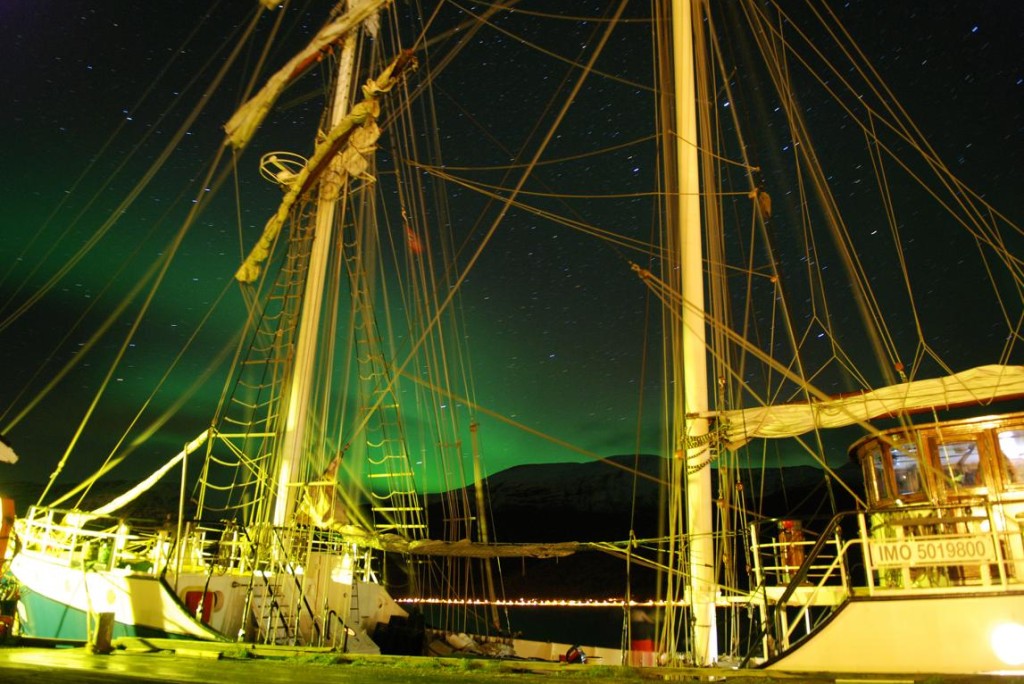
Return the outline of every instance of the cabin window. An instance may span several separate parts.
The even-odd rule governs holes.
[[[1003,480],[1006,485],[1024,485],[1024,429],[1015,429],[998,432],[998,441],[1002,456],[1000,460]]]
[[[937,447],[940,470],[942,474],[942,480],[947,490],[953,491],[978,487],[984,484],[980,467],[979,451],[977,442],[973,440],[940,443]]]
[[[891,449],[892,460],[898,498],[905,498],[911,497],[922,494],[924,490],[918,458],[918,446],[914,443],[907,443]]]
[[[869,498],[875,502],[891,500],[893,497],[887,474],[885,455],[879,445],[875,444],[867,453],[867,458],[862,461],[866,467],[865,477],[869,488]]]

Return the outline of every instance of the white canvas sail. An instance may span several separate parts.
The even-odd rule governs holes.
[[[224,127],[227,137],[226,143],[236,148],[244,147],[250,140],[285,89],[317,60],[323,51],[365,22],[391,0],[366,0],[351,3],[352,9],[325,25],[314,37],[305,48],[296,54],[289,62],[270,77],[260,91],[239,108]]]
[[[738,448],[752,439],[763,438],[777,439],[798,436],[816,429],[838,428],[865,422],[878,418],[899,416],[927,409],[948,408],[969,405],[985,406],[1001,400],[1024,397],[1024,366],[988,365],[960,372],[946,377],[913,381],[846,396],[826,397],[811,403],[784,404],[730,411],[720,411],[707,414],[717,420],[720,434],[730,448]]]
[[[18,460],[18,456],[10,445],[0,437],[0,462],[15,464]]]

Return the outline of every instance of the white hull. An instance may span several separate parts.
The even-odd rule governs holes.
[[[85,571],[80,567],[70,567],[42,554],[24,552],[14,555],[10,569],[22,586],[21,607],[19,611],[22,633],[35,637],[83,641],[89,637],[89,624],[101,613],[114,613],[116,635],[162,636],[209,640],[222,639],[216,632],[196,621],[162,581],[157,577],[125,568]]]
[[[798,672],[848,672],[972,674],[1003,672],[1024,673],[1024,592],[1012,593],[965,594],[861,599],[852,599],[808,638],[795,644],[790,651],[765,665],[770,669]]]
[[[377,626],[408,615],[378,583],[354,578],[351,554],[328,551],[310,551],[287,560],[266,561],[250,554],[245,556],[223,539],[224,556],[209,556],[203,533],[194,535],[176,564],[162,572],[168,555],[166,536],[133,535],[122,525],[113,533],[55,524],[53,512],[33,509],[33,517],[20,521],[21,550],[14,556],[10,570],[22,586],[19,612],[22,634],[38,638],[77,641],[89,640],[99,614],[113,614],[115,636],[159,637],[329,647],[350,652],[376,653],[380,651],[370,637]]]

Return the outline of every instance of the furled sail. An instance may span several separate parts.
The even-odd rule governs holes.
[[[149,476],[121,495],[102,506],[94,510],[88,515],[95,516],[109,515],[136,499],[151,488],[155,484],[168,472],[177,465],[190,454],[202,446],[212,433],[212,428],[206,430],[186,445],[182,450]]]
[[[471,558],[530,557],[541,558],[553,558],[567,556],[588,547],[589,543],[581,542],[527,543],[480,543],[465,539],[450,541],[426,539],[420,540],[410,540],[396,534],[369,533],[361,528],[350,525],[331,527],[349,541],[365,547],[396,553],[427,556],[441,556]]]
[[[335,457],[316,482],[312,482],[308,484],[297,512],[297,519],[300,524],[309,524],[319,527],[328,527],[336,525],[345,525],[349,523],[346,504],[338,494],[336,485],[337,471],[341,461],[340,457]]]
[[[867,392],[802,403],[713,412],[709,415],[718,421],[719,433],[730,448],[736,448],[756,438],[784,438],[797,436],[818,428],[837,428],[880,417],[893,416],[928,408],[980,404],[1024,396],[1024,366],[985,365],[945,377],[907,382]]]
[[[9,443],[0,434],[0,462],[15,463],[18,461],[18,457]]]
[[[280,230],[287,219],[295,203],[325,168],[328,162],[347,145],[350,149],[342,154],[344,172],[351,176],[361,175],[367,168],[362,155],[373,150],[373,144],[379,134],[376,124],[376,118],[379,113],[378,96],[390,90],[401,77],[405,68],[414,63],[411,52],[406,51],[394,60],[378,77],[367,82],[363,87],[364,99],[352,108],[351,112],[318,143],[313,155],[302,169],[290,180],[287,192],[276,212],[268,221],[259,240],[234,276],[241,283],[253,283],[259,276],[261,264],[268,256]]]
[[[353,9],[324,26],[303,50],[298,53],[283,67],[271,76],[259,92],[240,107],[224,127],[227,137],[225,143],[237,148],[243,147],[252,137],[280,95],[293,80],[299,76],[320,57],[321,53],[369,18],[386,4],[386,0],[373,0],[355,4]]]

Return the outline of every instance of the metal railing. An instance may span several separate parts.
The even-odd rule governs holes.
[[[155,572],[169,552],[172,540],[172,531],[153,526],[145,530],[129,528],[125,521],[116,517],[95,515],[87,512],[32,506],[25,516],[18,520],[16,529],[21,550],[48,555],[49,560],[73,567],[104,569],[127,568],[137,572]]]
[[[972,591],[1003,591],[1024,581],[1024,547],[1020,503],[1007,504],[987,501],[966,501],[952,504],[889,508],[858,514],[858,524],[865,563],[865,590],[868,595],[913,592],[945,592],[966,589]]]
[[[1021,503],[972,500],[946,504],[927,504],[838,514],[831,519],[820,534],[794,527],[781,526],[779,535],[765,535],[764,522],[751,525],[754,585],[751,594],[759,609],[761,625],[755,641],[765,658],[794,646],[853,596],[865,597],[960,592],[999,592],[1024,583],[1024,510]],[[843,540],[844,523],[852,537]]]

